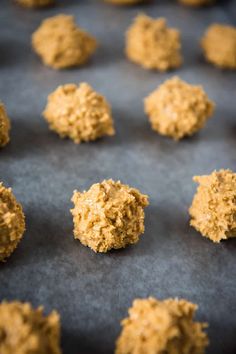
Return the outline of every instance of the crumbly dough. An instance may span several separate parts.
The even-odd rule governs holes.
[[[3,104],[0,101],[0,148],[5,146],[8,143],[10,139],[9,135],[10,127],[10,121],[7,115],[7,113]]]
[[[185,5],[194,6],[203,6],[211,4],[215,1],[213,0],[179,0],[179,2]]]
[[[168,29],[165,18],[154,19],[141,13],[135,18],[134,22],[128,30],[126,36],[126,53],[129,59],[147,69],[155,69],[160,71],[164,71],[179,67],[182,63],[180,33],[177,29],[169,28]]]
[[[203,330],[207,326],[205,323],[195,322],[193,318],[196,312],[197,306],[185,300],[171,299],[160,301],[151,297],[146,299],[137,299],[133,302],[133,306],[129,310],[129,317],[124,319],[121,323],[123,328],[120,336],[117,341],[115,354],[175,354],[204,354],[206,346],[208,345],[208,338],[206,334]]]
[[[148,197],[140,193],[137,189],[131,188],[127,185],[121,184],[121,181],[115,182],[111,179],[90,186],[89,190],[82,193],[78,191],[74,192],[72,200],[75,206],[71,211],[74,223],[74,237],[80,240],[82,244],[89,247],[96,252],[106,252],[112,249],[116,249],[123,248],[130,244],[134,244],[138,242],[140,234],[144,233],[144,209],[148,204]]]
[[[230,26],[229,25],[213,24],[208,28],[201,41],[201,43],[206,60],[218,67],[228,69],[236,69],[236,27]]]
[[[2,302],[0,305],[0,354],[61,354],[60,345],[60,319],[58,314],[55,310],[47,316],[43,316],[43,307],[33,309],[29,303],[23,303],[15,301],[13,302]]]
[[[80,66],[87,62],[88,60],[94,52],[97,46],[97,42],[92,36],[76,25],[75,21],[73,16],[61,14],[44,20],[36,32],[33,33],[32,38],[32,44],[35,51],[41,58],[45,65],[47,65],[55,69],[60,69],[77,66]]]
[[[75,143],[79,143],[82,141],[91,141],[106,135],[111,136],[115,133],[113,125],[113,121],[110,106],[104,97],[95,91],[86,83],[82,83],[78,86],[74,84],[67,84],[63,86],[59,86],[54,92],[49,95],[48,99],[48,103],[43,114],[51,129],[58,133],[62,137],[70,137]]]
[[[23,6],[32,8],[35,7],[44,7],[49,6],[55,3],[55,1],[53,0],[16,0],[19,4]]]
[[[25,219],[21,204],[17,202],[17,201],[10,188],[8,189],[4,187],[2,183],[0,183],[0,261],[4,261],[14,251],[21,239],[25,230]]]
[[[192,179],[199,184],[198,188],[189,211],[191,218],[190,224],[204,236],[215,242],[220,242],[222,239],[226,239],[232,237],[236,237],[236,174],[230,170],[223,170],[215,171],[210,175],[200,176],[196,176]]]
[[[145,111],[149,117],[153,130],[157,131],[159,134],[171,137],[176,140],[182,139],[183,137],[192,135],[201,129],[205,124],[209,117],[213,114],[214,108],[214,104],[209,99],[201,86],[197,86],[191,85],[181,80],[177,77],[173,77],[165,82],[148,96],[145,100]]]

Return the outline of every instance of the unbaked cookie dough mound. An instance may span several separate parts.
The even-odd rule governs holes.
[[[236,69],[236,27],[230,26],[229,25],[213,24],[208,28],[201,41],[201,43],[206,60],[218,67],[225,69]]]
[[[185,5],[194,6],[196,7],[201,6],[209,5],[213,3],[215,1],[213,0],[179,0],[179,2]]]
[[[2,183],[0,183],[0,261],[3,261],[10,256],[17,246],[21,239],[25,230],[25,219],[21,204],[17,202],[17,201],[10,188],[8,189],[4,187]]]
[[[43,307],[33,309],[29,303],[23,303],[15,301],[13,302],[1,302],[0,307],[0,354],[61,354],[60,345],[60,319],[58,314],[55,310],[47,316],[43,316]]]
[[[150,353],[161,354],[204,354],[206,346],[208,345],[208,339],[207,334],[203,331],[207,324],[194,321],[194,316],[198,306],[185,300],[169,299],[161,301],[151,297],[146,299],[137,299],[133,302],[133,306],[129,310],[129,317],[124,319],[121,323],[123,328],[120,336],[117,341],[115,354],[146,354]]]
[[[35,7],[44,7],[49,6],[54,4],[56,2],[53,0],[16,0],[16,2],[23,6],[32,8]]]
[[[190,224],[204,236],[215,242],[219,242],[224,239],[227,239],[231,237],[236,237],[236,174],[230,170],[223,170],[215,171],[210,175],[196,176],[192,179],[199,184],[198,188],[189,211],[191,218]]]
[[[10,121],[7,115],[7,113],[3,104],[0,101],[0,148],[5,146],[8,143],[10,139],[9,135],[10,127]]]
[[[202,128],[213,113],[214,109],[214,104],[209,99],[201,86],[196,86],[188,84],[177,77],[173,77],[165,82],[148,96],[145,100],[145,111],[149,117],[152,128],[160,134],[171,137],[175,140],[181,139],[187,136],[191,136]]]
[[[48,99],[48,103],[43,114],[46,120],[49,124],[50,129],[58,133],[62,138],[67,137],[71,139],[76,143],[92,141],[104,136],[111,136],[115,133],[113,125],[113,121],[110,106],[104,97],[95,91],[86,83],[82,83],[78,86],[74,84],[67,84],[63,86],[59,86],[54,92],[49,95]]]
[[[74,192],[72,200],[75,206],[71,211],[74,223],[74,235],[75,239],[79,239],[82,244],[89,247],[96,252],[106,252],[112,249],[124,248],[128,245],[137,243],[140,235],[144,232],[144,209],[148,204],[148,197],[140,193],[137,189],[131,188],[127,185],[121,184],[122,182],[109,179],[91,186],[89,190],[82,193],[78,191]]]
[[[62,69],[76,66],[80,66],[86,63],[95,51],[97,46],[97,42],[92,36],[76,25],[75,21],[73,16],[61,14],[44,20],[36,32],[33,33],[32,38],[32,44],[35,51],[41,58],[44,64],[55,69]]]
[[[133,62],[147,69],[155,69],[160,71],[164,71],[179,67],[182,63],[182,57],[180,52],[181,48],[180,33],[177,29],[169,28],[168,29],[165,18],[155,19],[142,14],[135,18],[134,22],[128,30],[126,36],[126,53],[128,58]]]

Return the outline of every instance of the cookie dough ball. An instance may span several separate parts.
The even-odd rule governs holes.
[[[198,188],[189,211],[191,218],[190,224],[204,236],[215,242],[219,242],[224,239],[227,239],[231,237],[236,237],[236,174],[229,170],[223,170],[215,171],[210,175],[196,176],[192,179],[199,184]]]
[[[213,24],[208,28],[201,41],[201,43],[206,60],[218,67],[228,69],[236,69],[236,27],[218,24]]]
[[[213,0],[179,0],[179,2],[185,5],[193,6],[195,7],[208,5],[213,3],[215,1]]]
[[[8,189],[4,187],[2,183],[0,183],[0,261],[4,261],[14,251],[21,239],[25,230],[25,219],[21,204],[17,202],[17,201],[10,188]]]
[[[32,44],[35,51],[41,58],[44,64],[56,69],[62,69],[71,67],[80,66],[86,63],[94,52],[97,46],[96,40],[89,34],[79,27],[76,26],[73,16],[65,15],[58,15],[44,20],[36,32],[33,33],[32,38]]]
[[[171,299],[160,301],[151,297],[146,299],[137,299],[133,302],[133,306],[129,310],[129,317],[125,319],[121,322],[123,328],[120,336],[117,341],[115,354],[142,354],[147,353],[164,354],[204,354],[206,346],[208,345],[208,338],[203,330],[207,324],[194,321],[194,317],[197,306],[185,300]]]
[[[23,6],[32,8],[35,7],[44,7],[49,6],[55,3],[55,1],[53,0],[16,0],[19,4]]]
[[[131,5],[135,4],[146,1],[144,0],[104,0],[107,2],[118,5]]]
[[[80,143],[82,141],[92,141],[104,136],[111,136],[115,133],[113,125],[113,121],[110,106],[104,97],[95,91],[87,83],[83,83],[78,86],[74,84],[67,84],[63,86],[59,86],[54,92],[49,95],[48,99],[48,103],[43,114],[46,120],[49,124],[50,129],[58,133],[63,138],[68,137],[76,143]]]
[[[59,342],[60,342],[60,319],[58,314],[55,310],[47,316],[43,316],[43,307],[33,309],[29,303],[23,303],[15,301],[16,302],[2,302],[0,305],[0,354],[61,354]]]
[[[9,141],[10,140],[9,136],[10,126],[10,121],[7,115],[4,105],[0,102],[0,148],[5,146]]]
[[[128,58],[135,63],[138,64],[147,69],[155,69],[160,71],[164,71],[178,67],[182,64],[180,34],[178,30],[167,27],[165,18],[155,19],[142,14],[137,16],[134,21],[134,22],[128,30],[126,36],[126,53]]]
[[[163,135],[168,136],[176,140],[182,139],[184,137],[193,135],[203,127],[208,119],[213,114],[214,108],[214,104],[209,99],[201,86],[197,86],[191,85],[181,80],[177,77],[175,77],[165,82],[148,96],[145,100],[145,111],[149,117],[152,128],[160,134]]]
[[[116,249],[123,248],[130,244],[134,244],[138,242],[140,236],[144,231],[144,209],[148,204],[148,197],[140,193],[137,189],[131,188],[127,185],[122,184],[109,179],[91,186],[89,190],[82,193],[75,191],[72,200],[75,206],[71,211],[74,223],[74,238],[80,240],[82,244],[89,247],[96,252],[106,252],[112,249]]]

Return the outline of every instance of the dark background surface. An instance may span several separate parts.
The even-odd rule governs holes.
[[[207,354],[236,354],[236,240],[232,239],[220,244],[213,244],[189,227],[188,209],[196,188],[192,180],[192,175],[207,174],[215,169],[228,168],[235,170],[236,156],[236,116],[236,73],[231,71],[222,71],[211,66],[203,60],[198,42],[206,27],[213,22],[236,23],[236,1],[223,1],[213,7],[202,9],[192,9],[178,5],[175,1],[157,1],[150,5],[125,8],[108,5],[99,0],[61,1],[56,8],[34,11],[21,8],[11,1],[1,0],[0,13],[0,97],[5,104],[12,122],[11,143],[0,151],[0,178],[6,186],[11,186],[17,198],[22,204],[26,215],[27,229],[24,238],[10,259],[0,268],[0,299],[30,301],[35,306],[43,304],[47,312],[55,308],[60,312],[62,321],[62,346],[65,354],[113,353],[114,343],[120,331],[119,321],[125,316],[134,298],[152,295],[161,299],[168,297],[182,297],[199,304],[198,319],[209,322],[209,334],[211,343]],[[92,183],[100,181],[105,178],[118,179],[139,189],[150,196],[150,206],[146,210],[146,231],[138,244],[127,249],[106,254],[96,254],[73,239],[70,197],[74,189],[88,189]],[[105,95],[112,105],[117,134],[112,138],[105,138],[93,143],[77,145],[68,140],[62,140],[50,131],[41,116],[48,94],[62,83],[87,81],[97,90]],[[152,131],[143,110],[143,100],[156,86],[175,74],[191,83],[202,84],[209,95],[217,104],[216,112],[203,131],[195,136],[177,143],[167,138],[161,137]],[[123,53],[124,33],[134,16],[142,10],[156,17],[163,16],[167,18],[169,25],[179,28],[183,34],[183,52],[185,61],[183,67],[175,72],[164,74],[144,70],[126,60]],[[30,36],[43,19],[58,13],[74,14],[78,23],[97,37],[101,45],[90,63],[81,69],[54,71],[43,66],[31,50]]]

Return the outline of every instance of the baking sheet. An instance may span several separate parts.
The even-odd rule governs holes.
[[[30,301],[35,306],[43,304],[47,312],[55,308],[60,312],[62,320],[62,346],[65,354],[113,353],[114,343],[120,331],[119,321],[127,314],[127,310],[134,298],[152,295],[162,299],[168,297],[182,297],[199,304],[198,319],[209,322],[209,334],[211,343],[207,354],[236,353],[235,333],[236,329],[236,264],[235,260],[236,240],[213,244],[188,226],[188,209],[196,188],[192,180],[192,175],[207,174],[215,169],[228,168],[235,170],[236,162],[235,148],[236,126],[235,100],[236,96],[236,74],[231,71],[221,71],[209,65],[203,60],[198,42],[206,27],[213,22],[236,23],[236,1],[224,1],[208,9],[192,9],[178,5],[173,1],[157,1],[150,5],[125,8],[108,5],[99,0],[61,1],[57,7],[34,11],[24,9],[7,0],[1,0],[0,19],[0,97],[5,104],[12,121],[11,143],[0,151],[0,178],[6,186],[11,186],[18,199],[23,205],[27,223],[27,231],[18,248],[6,264],[1,265],[0,276],[0,299]],[[139,189],[150,196],[150,206],[146,210],[146,230],[138,245],[106,254],[96,254],[73,239],[72,232],[73,226],[69,210],[72,206],[70,199],[75,188],[82,190],[105,178],[118,179]],[[106,96],[112,105],[117,135],[113,138],[105,138],[93,143],[77,145],[68,140],[62,140],[49,130],[41,115],[48,94],[62,83],[87,81],[97,90]],[[175,74],[191,83],[202,84],[211,98],[216,101],[217,107],[215,115],[198,135],[178,143],[158,135],[151,130],[143,109],[143,98],[159,84]],[[90,63],[81,69],[57,71],[44,67],[31,49],[30,36],[43,19],[58,13],[74,14],[78,23],[97,37],[101,46]],[[127,61],[123,53],[124,33],[133,18],[141,11],[157,17],[164,16],[170,25],[179,28],[183,33],[184,66],[177,71],[164,74],[145,70]]]

